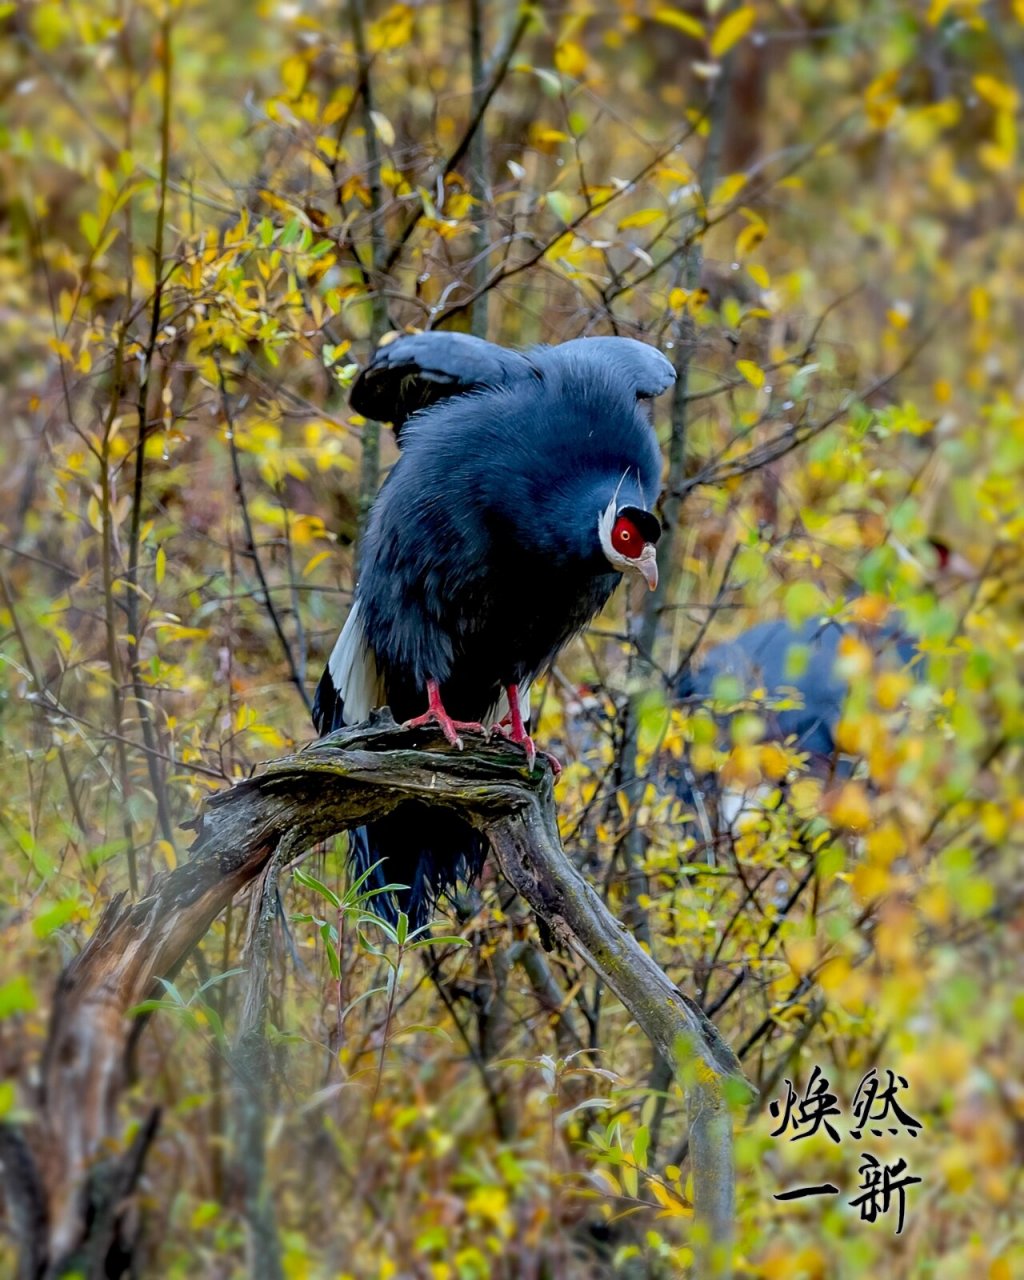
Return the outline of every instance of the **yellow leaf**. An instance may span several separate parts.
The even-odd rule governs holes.
[[[831,817],[834,825],[854,830],[863,830],[871,824],[871,810],[869,800],[864,788],[859,782],[848,782],[843,786],[831,807]]]
[[[797,976],[802,976],[812,970],[817,958],[817,946],[814,938],[804,937],[789,940],[785,945],[785,952],[791,968]]]
[[[726,16],[716,30],[710,41],[710,54],[716,59],[724,57],[750,30],[756,19],[756,10],[753,4],[747,4]]]
[[[705,36],[705,28],[699,20],[691,15],[668,7],[661,7],[655,10],[653,16],[656,21],[674,27],[698,40],[703,40]]]
[[[298,55],[292,55],[286,59],[281,68],[282,81],[286,95],[293,100],[299,98],[305,86],[307,74],[307,65],[304,59]]]
[[[756,388],[763,386],[765,381],[764,371],[754,362],[747,360],[737,360],[736,365],[737,370],[748,383]]]
[[[922,917],[934,924],[941,925],[948,923],[952,913],[952,900],[946,886],[937,884],[927,887],[917,895],[916,906]]]
[[[559,72],[574,79],[582,78],[587,66],[587,56],[585,51],[577,42],[566,40],[561,42],[556,46],[554,56],[555,65]]]
[[[761,264],[748,264],[746,268],[748,274],[761,289],[768,289],[770,286],[770,277],[768,271]]]
[[[742,173],[735,173],[726,177],[715,189],[709,201],[709,205],[729,204],[735,198],[745,185],[747,181],[746,175]]]
[[[312,574],[319,565],[332,554],[330,550],[325,550],[313,555],[301,571],[304,578]]]
[[[160,585],[164,579],[166,568],[166,552],[162,545],[157,551],[155,565],[155,578],[157,585]]]
[[[1001,844],[1007,835],[1009,828],[1009,822],[1007,814],[996,803],[989,802],[982,806],[980,815],[982,828],[987,839],[994,844]]]
[[[1017,109],[1019,101],[1019,95],[1016,89],[989,75],[976,75],[973,80],[973,85],[978,94],[993,107],[1000,111],[1013,112]]]
[[[687,310],[695,316],[709,300],[709,294],[707,289],[701,287],[691,291],[686,301]]]
[[[864,841],[864,848],[870,860],[880,867],[888,867],[906,852],[906,842],[899,829],[891,820],[875,828]]]
[[[735,257],[741,259],[758,247],[767,234],[767,226],[762,222],[755,222],[741,229],[737,237],[735,247]]]
[[[894,710],[900,705],[911,686],[911,678],[903,672],[888,671],[880,674],[876,681],[875,693],[879,706],[884,710]]]
[[[854,870],[851,880],[851,886],[855,895],[860,902],[865,904],[884,895],[891,885],[891,877],[887,869],[880,867],[862,864]]]
[[[662,211],[658,209],[648,208],[629,215],[623,218],[618,225],[618,230],[625,230],[631,228],[640,228],[651,224],[664,216]]]
[[[880,129],[884,128],[892,117],[900,103],[895,91],[899,78],[899,70],[891,70],[882,74],[869,84],[864,94],[865,110],[870,123]]]
[[[970,1164],[970,1156],[962,1144],[958,1144],[938,1155],[938,1166],[949,1188],[954,1194],[961,1195],[971,1188],[974,1177]]]
[[[664,1185],[655,1179],[650,1179],[647,1184],[654,1197],[662,1207],[663,1212],[659,1213],[658,1217],[691,1217],[693,1212],[692,1206],[672,1195]]]
[[[840,640],[837,650],[837,668],[846,679],[853,680],[866,676],[872,668],[875,656],[871,648],[854,635],[844,635]]]
[[[508,1197],[507,1193],[502,1186],[484,1186],[475,1190],[466,1202],[466,1209],[468,1213],[475,1214],[494,1223],[499,1223],[505,1214],[507,1209]]]
[[[764,776],[774,781],[778,781],[786,777],[789,770],[789,760],[785,751],[778,743],[770,742],[762,745],[760,749],[761,754],[760,767]]]
[[[871,627],[878,626],[884,622],[890,611],[890,603],[885,596],[875,593],[867,593],[854,599],[850,607],[850,613],[851,619],[859,624]]]

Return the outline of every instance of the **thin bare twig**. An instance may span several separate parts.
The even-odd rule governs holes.
[[[258,552],[246,496],[237,444],[233,413],[222,368],[218,361],[218,373],[223,411],[228,430],[230,452],[235,490],[243,520],[247,544],[247,553],[254,566],[265,605],[284,654],[292,682],[296,688],[307,710],[311,713],[312,706],[280,617],[274,602]]]
[[[155,287],[152,298],[150,325],[145,351],[144,369],[139,381],[136,409],[138,420],[126,580],[126,603],[128,662],[130,681],[144,740],[147,748],[146,761],[163,838],[174,848],[174,833],[166,790],[156,754],[157,737],[141,676],[140,661],[140,611],[139,560],[141,536],[146,448],[149,431],[148,407],[157,343],[162,321],[164,278],[164,246],[170,153],[170,121],[173,75],[172,10],[168,7],[161,26],[161,63],[162,81],[160,135],[161,143],[159,189],[153,250]]]

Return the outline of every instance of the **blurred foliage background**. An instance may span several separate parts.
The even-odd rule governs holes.
[[[737,1271],[760,1277],[1021,1275],[1024,1124],[1021,872],[1024,615],[1022,570],[1024,199],[1017,135],[1024,89],[1024,6],[1017,0],[564,1],[521,8],[494,0],[221,0],[44,0],[0,4],[0,751],[0,1110],[15,1121],[32,1096],[54,980],[110,899],[187,856],[186,822],[211,791],[310,738],[307,700],[350,601],[358,520],[395,451],[388,431],[348,413],[345,392],[378,338],[395,329],[446,326],[519,346],[608,331],[643,337],[671,355],[681,377],[656,412],[667,460],[664,512],[674,531],[654,608],[621,594],[542,685],[539,739],[567,758],[557,795],[567,849],[683,989],[699,996],[763,1093],[760,1106],[739,1117]],[[296,1277],[663,1277],[687,1274],[692,1261],[685,1110],[638,1029],[574,956],[551,950],[493,868],[438,923],[473,944],[398,949],[346,902],[342,843],[290,873],[272,984],[273,1074],[268,1167],[284,1274]],[[144,1188],[151,1275],[245,1275],[247,1227],[230,1126],[230,1043],[246,969],[244,903],[217,921],[140,1039],[127,1133],[154,1102],[165,1108]],[[852,690],[838,741],[857,769],[838,772],[767,736],[756,695],[732,713],[672,700],[672,680],[717,642],[774,618],[848,622],[841,661]],[[891,1215],[866,1223],[850,1207],[862,1146],[773,1136],[768,1104],[821,1066],[847,1115],[858,1081],[874,1065],[906,1077],[902,1102],[924,1127],[872,1147],[918,1176],[899,1237]],[[734,822],[687,802],[672,781],[682,768],[761,798]],[[918,647],[911,671],[896,668],[861,634],[896,616]],[[844,1196],[778,1202],[781,1189],[829,1180]],[[944,572],[931,541],[952,547],[960,572]]]

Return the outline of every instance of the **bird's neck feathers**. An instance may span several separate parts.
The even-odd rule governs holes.
[[[541,494],[537,495],[541,513],[521,525],[524,535],[524,549],[530,550],[533,542],[537,551],[567,565],[585,563],[595,572],[607,574],[610,570],[599,538],[599,522],[610,503],[648,508],[655,495],[644,495],[635,472],[617,475],[594,471],[560,476],[554,484]]]

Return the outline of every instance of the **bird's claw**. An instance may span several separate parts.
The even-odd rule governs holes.
[[[553,754],[538,750],[531,736],[527,733],[517,734],[512,726],[504,720],[494,725],[490,731],[491,735],[497,735],[522,746],[526,754],[528,769],[532,773],[538,756],[547,760],[551,767],[554,777],[558,778],[562,771],[561,762]]]
[[[478,732],[486,735],[485,726],[479,722],[467,722],[454,720],[442,710],[432,708],[421,715],[405,721],[401,727],[405,729],[422,728],[436,723],[450,745],[462,751],[464,744],[458,732]]]
[[[485,727],[480,722],[468,722],[453,720],[444,707],[438,682],[434,680],[427,680],[428,710],[421,715],[408,720],[401,727],[405,729],[417,728],[435,724],[439,727],[449,744],[460,750],[464,748],[458,731],[486,733]]]

